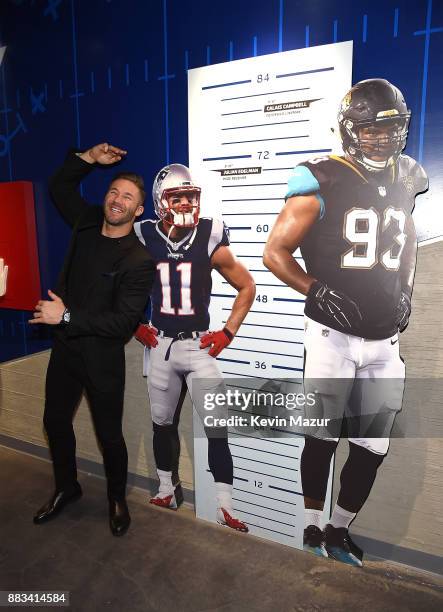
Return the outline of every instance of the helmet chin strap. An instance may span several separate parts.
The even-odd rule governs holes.
[[[387,158],[385,161],[378,162],[369,158],[362,154],[362,161],[367,169],[370,171],[377,172],[384,170],[390,167],[393,163],[392,157]]]
[[[347,150],[347,153],[352,160],[356,163],[362,166],[369,172],[374,172],[376,173],[385,170],[394,164],[394,160],[392,155],[385,160],[381,161],[377,161],[373,160],[365,155],[361,149],[359,150],[360,158],[356,155],[358,149],[357,149],[351,145]]]
[[[169,229],[166,239],[166,245],[169,252],[172,256],[178,249],[178,248],[183,242],[176,244],[174,244],[170,237],[172,232],[177,226],[174,224],[172,224]],[[197,231],[197,226],[194,225],[192,235],[186,245],[181,248],[186,251],[191,247],[194,241]],[[189,228],[189,231],[185,239],[190,236],[192,228]]]
[[[172,241],[170,240],[170,236],[172,232],[175,227],[175,225],[171,225],[167,235],[167,242],[168,248],[169,250],[169,246],[172,245]]]

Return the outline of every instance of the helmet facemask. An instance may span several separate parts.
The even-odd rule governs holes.
[[[399,117],[369,121],[362,121],[354,122],[348,118],[341,123],[341,129],[344,150],[356,163],[363,166],[368,172],[379,172],[395,164],[406,144],[410,114]]]
[[[198,224],[200,211],[200,196],[201,192],[200,188],[193,186],[186,187],[182,186],[177,188],[165,189],[162,194],[158,213],[161,219],[168,224],[180,228],[190,228],[194,227]],[[185,196],[189,204],[184,206],[180,201],[182,196]],[[175,207],[174,202],[170,202],[171,198],[177,198],[177,204]],[[179,209],[184,207],[184,211]]]

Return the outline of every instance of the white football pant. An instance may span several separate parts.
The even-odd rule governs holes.
[[[209,413],[205,408],[205,394],[226,393],[225,386],[215,358],[208,354],[210,347],[199,349],[201,338],[177,340],[172,343],[172,338],[158,337],[158,344],[155,348],[147,349],[145,354],[149,355],[149,363],[147,367],[148,387],[152,416],[152,420],[159,425],[169,425],[173,423],[175,413],[180,401],[184,382],[189,390],[193,404],[202,419],[210,413],[218,418],[225,418],[226,412],[226,407],[213,409]],[[165,357],[170,347],[170,352],[168,361]]]
[[[321,418],[332,417],[335,427],[320,428],[316,431],[305,431],[305,433],[331,440],[338,440],[341,428],[341,421],[345,416],[348,429],[348,437],[350,441],[375,453],[384,455],[388,452],[390,434],[396,413],[401,410],[404,388],[405,366],[400,356],[398,335],[382,340],[369,340],[337,331],[306,317],[305,322],[305,366],[304,375],[305,393],[314,392],[319,400],[314,407],[306,407],[305,416]]]

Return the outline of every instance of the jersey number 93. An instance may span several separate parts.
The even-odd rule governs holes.
[[[400,264],[400,259],[406,240],[405,228],[406,218],[405,212],[401,209],[397,209],[389,207],[384,211],[383,220],[374,208],[365,209],[361,208],[353,208],[345,213],[343,235],[346,240],[352,244],[352,248],[343,254],[341,260],[341,268],[372,269],[379,261],[387,270],[398,271]],[[385,231],[394,220],[398,223],[398,231],[394,237],[394,242],[391,247],[380,253],[378,248],[380,231]]]

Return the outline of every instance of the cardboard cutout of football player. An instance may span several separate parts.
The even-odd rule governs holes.
[[[323,528],[321,522],[331,461],[340,435],[340,427],[333,434],[321,433],[305,437],[305,444],[301,459],[301,475],[305,506],[304,548],[320,556],[330,557],[355,566],[362,566],[362,554],[349,537],[348,528],[369,495],[378,469],[388,450],[390,433],[396,412],[401,409],[405,366],[399,354],[398,334],[408,325],[416,259],[417,242],[412,216],[415,195],[427,189],[427,177],[420,163],[401,153],[406,143],[410,113],[400,90],[384,79],[370,79],[358,83],[345,95],[339,111],[338,121],[344,156],[328,156],[301,163],[294,170],[289,180],[285,204],[268,239],[264,255],[264,264],[283,282],[306,296],[305,313],[305,387],[312,379],[318,388],[321,407],[344,416],[347,410],[357,424],[357,432],[348,432],[349,454],[340,476],[341,486],[337,501],[328,524]],[[388,398],[368,391],[370,382],[385,379]],[[380,420],[374,434],[364,433],[360,427],[367,416]],[[299,246],[306,265],[306,273],[291,255]],[[331,393],[331,379],[340,379],[342,392],[338,393],[339,383]]]
[[[151,295],[151,324],[140,326],[135,336],[149,348],[148,388],[153,424],[153,447],[160,485],[158,493],[149,501],[154,505],[176,510],[182,500],[182,494],[177,478],[180,445],[177,427],[181,408],[188,388],[195,407],[201,415],[204,392],[224,392],[224,387],[215,357],[231,342],[252,305],[255,295],[255,284],[249,272],[235,257],[229,248],[229,234],[222,220],[200,217],[200,199],[201,189],[194,181],[189,169],[181,164],[172,164],[160,170],[153,183],[153,200],[158,220],[147,220],[135,225],[135,231],[142,243],[146,245],[156,264],[157,272]],[[246,524],[235,517],[232,505],[233,464],[225,428],[205,428],[208,439],[208,461],[215,483],[218,522],[239,531],[248,531]],[[208,332],[212,269],[216,269],[238,293],[225,326],[222,330]]]

